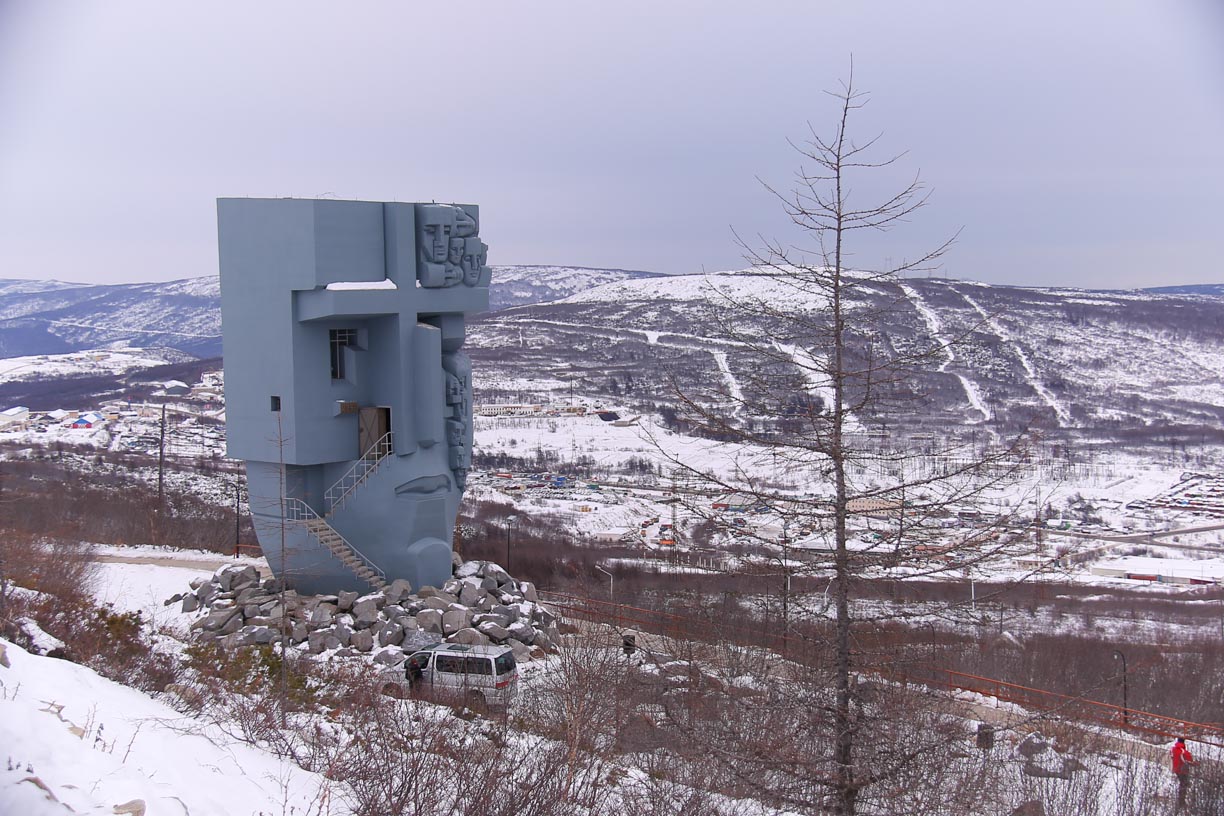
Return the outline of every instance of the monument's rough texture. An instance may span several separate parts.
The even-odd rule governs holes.
[[[362,591],[402,577],[414,588],[440,584],[450,577],[453,526],[471,457],[471,364],[463,350],[465,313],[487,310],[490,274],[476,206],[289,199],[219,199],[218,215],[228,455],[246,461],[251,514],[262,547],[275,574],[303,593]]]

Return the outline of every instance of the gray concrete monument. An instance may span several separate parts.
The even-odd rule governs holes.
[[[251,512],[259,541],[274,572],[302,593],[364,591],[400,577],[416,589],[450,578],[453,527],[471,459],[472,431],[471,363],[463,351],[465,314],[487,310],[490,275],[476,206],[289,199],[218,199],[218,220],[228,455],[246,462]]]

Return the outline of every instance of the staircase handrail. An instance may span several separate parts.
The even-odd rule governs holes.
[[[333,527],[308,504],[301,499],[285,497],[285,517],[286,521],[304,524],[310,531],[309,522],[319,522],[338,538],[352,554],[356,556],[361,562],[385,582],[386,578],[386,573],[348,541],[342,534]]]
[[[324,496],[329,508],[328,515],[340,508],[344,502],[365,480],[392,451],[392,433],[388,432],[378,440],[326,491]]]

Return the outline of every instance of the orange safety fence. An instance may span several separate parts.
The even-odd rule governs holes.
[[[893,681],[916,683],[975,693],[1001,701],[1083,722],[1097,723],[1138,733],[1170,739],[1181,736],[1209,745],[1224,747],[1224,726],[1198,723],[999,680],[921,663],[905,670],[879,669],[869,672]],[[667,636],[693,640],[733,642],[742,645],[756,645],[786,654],[802,655],[809,645],[800,639],[761,629],[693,617],[554,592],[540,592],[541,599],[571,618],[621,626]]]
[[[970,692],[1046,713],[1055,713],[1068,719],[1101,724],[1134,732],[1171,739],[1181,736],[1218,747],[1224,747],[1224,728],[1215,724],[1198,723],[1093,700],[933,666],[922,666],[911,672],[882,671],[878,673],[890,679],[913,682]]]

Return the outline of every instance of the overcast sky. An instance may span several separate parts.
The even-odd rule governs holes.
[[[160,280],[216,273],[215,198],[222,196],[284,196],[455,201],[480,204],[492,264],[582,264],[677,273],[742,267],[731,231],[790,238],[785,220],[756,178],[784,186],[798,161],[786,140],[834,123],[826,88],[836,87],[853,58],[856,81],[873,99],[852,126],[864,139],[882,131],[887,151],[909,151],[896,173],[855,186],[864,197],[919,170],[934,192],[930,204],[910,226],[856,245],[863,266],[912,256],[964,228],[945,264],[946,275],[1000,283],[1110,288],[1224,281],[1224,4],[1216,0],[1117,0],[1007,3],[961,2],[576,2],[210,2],[0,0],[0,277],[106,282]]]

